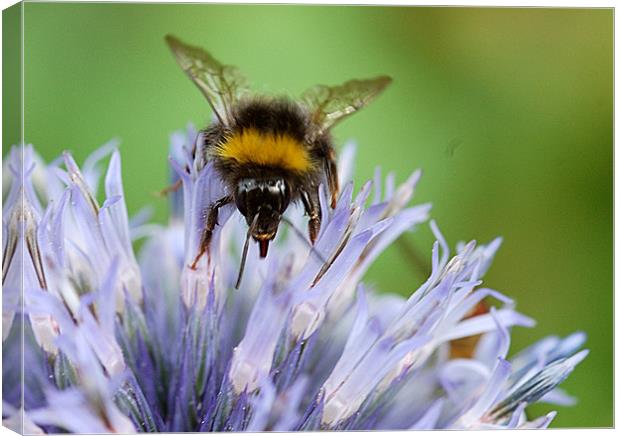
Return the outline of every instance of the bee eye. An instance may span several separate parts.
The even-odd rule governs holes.
[[[245,216],[247,213],[247,209],[248,193],[252,188],[251,181],[244,180],[238,183],[237,189],[235,193],[234,198],[236,205],[241,214]]]
[[[245,190],[241,189],[237,191],[237,192],[234,199],[237,207],[240,213],[245,216],[247,211],[246,206],[246,194]]]
[[[289,204],[290,200],[290,190],[288,185],[283,179],[279,179],[274,181],[274,185],[275,189],[278,193],[279,200],[278,209],[279,213],[284,213]]]

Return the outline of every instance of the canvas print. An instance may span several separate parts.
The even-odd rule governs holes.
[[[3,186],[3,425],[21,434],[64,433],[94,434],[159,432],[544,429],[550,427],[608,427],[612,425],[612,218],[613,13],[612,9],[502,8],[23,2],[3,11]]]

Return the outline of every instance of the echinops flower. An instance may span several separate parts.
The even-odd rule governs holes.
[[[535,401],[568,406],[576,401],[557,387],[588,353],[581,349],[586,337],[580,332],[564,338],[548,337],[509,358],[511,328],[533,326],[535,321],[516,311],[514,301],[500,293],[482,286],[482,279],[502,241],[460,243],[453,256],[435,221],[429,221],[437,240],[431,251],[432,270],[427,280],[407,297],[377,292],[361,282],[367,270],[384,249],[404,233],[429,220],[430,204],[409,205],[421,174],[417,170],[399,187],[392,173],[383,180],[379,172],[355,194],[349,181],[355,152],[353,144],[341,150],[339,166],[343,190],[333,211],[322,192],[322,227],[314,248],[306,241],[303,208],[292,207],[269,256],[262,260],[252,243],[240,288],[234,289],[247,226],[231,204],[221,209],[209,251],[192,269],[209,204],[227,193],[211,165],[197,166],[190,151],[198,132],[191,128],[171,135],[172,180],[182,180],[182,189],[170,195],[171,216],[167,225],[149,224],[144,212],[128,219],[121,174],[121,158],[115,142],[98,149],[79,167],[69,153],[46,166],[31,146],[12,148],[5,170],[11,176],[3,207],[3,341],[4,353],[3,424],[23,433],[65,432],[98,433],[275,430],[542,428],[549,426],[556,412],[530,419],[524,409]],[[454,340],[479,336],[471,356],[455,357],[449,353]],[[496,301],[491,310],[471,316],[480,301]],[[139,256],[134,254],[134,241],[143,240]],[[98,191],[103,174],[103,197]],[[103,162],[110,157],[104,176]]]

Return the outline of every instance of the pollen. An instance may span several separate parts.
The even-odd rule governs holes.
[[[266,134],[254,129],[246,129],[241,132],[233,135],[217,147],[216,154],[221,158],[234,160],[240,164],[252,164],[279,167],[295,172],[302,173],[307,171],[313,166],[312,161],[305,146],[297,140],[286,134]]]

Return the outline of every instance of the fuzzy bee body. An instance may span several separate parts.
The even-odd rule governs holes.
[[[194,268],[201,257],[208,250],[213,230],[217,224],[218,210],[225,205],[234,203],[248,224],[248,233],[242,259],[242,270],[250,236],[258,243],[261,258],[267,255],[269,242],[275,238],[280,221],[291,202],[301,202],[308,217],[308,231],[310,242],[314,244],[320,229],[319,185],[323,184],[327,187],[333,209],[339,192],[336,156],[331,137],[330,130],[337,122],[367,105],[392,81],[389,77],[383,76],[366,80],[352,80],[335,87],[320,85],[311,88],[298,100],[282,97],[253,96],[246,91],[245,80],[235,67],[222,64],[203,49],[185,44],[173,36],[167,36],[166,40],[180,65],[205,96],[216,118],[214,122],[202,131],[202,142],[194,150],[201,163],[213,162],[215,169],[228,189],[228,194],[211,205],[202,235],[199,251],[191,267]]]
[[[286,99],[267,99],[263,98],[250,100],[235,110],[234,117],[235,123],[227,130],[216,122],[206,130],[203,152],[207,159],[214,161],[219,174],[228,185],[235,186],[241,178],[257,178],[281,175],[290,183],[293,192],[297,193],[300,188],[312,186],[316,187],[323,182],[324,171],[323,162],[334,153],[330,136],[328,132],[308,143],[308,117],[296,103]]]

